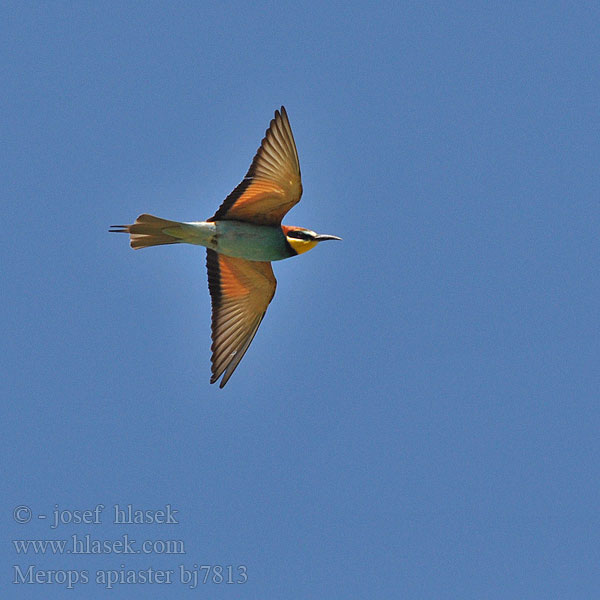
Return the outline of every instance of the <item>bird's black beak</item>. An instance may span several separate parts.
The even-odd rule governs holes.
[[[319,242],[327,240],[342,240],[342,238],[332,235],[321,234],[317,235],[315,239]]]

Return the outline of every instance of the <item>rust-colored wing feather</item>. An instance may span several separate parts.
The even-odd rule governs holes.
[[[212,307],[212,370],[211,383],[215,383],[223,374],[219,387],[224,387],[244,355],[253,339],[264,316],[268,306],[275,293],[276,281],[272,270],[271,263],[254,261],[231,257],[207,249],[207,268]]]
[[[302,192],[301,175],[297,152],[291,128],[285,109],[282,105],[281,111],[276,111],[274,116],[248,171],[244,179],[224,201],[210,221],[224,220],[237,220],[264,225],[279,225],[284,216],[300,199]]]

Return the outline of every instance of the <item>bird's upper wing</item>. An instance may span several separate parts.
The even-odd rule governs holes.
[[[244,221],[264,225],[279,225],[283,217],[300,199],[302,192],[301,176],[297,152],[291,128],[285,108],[281,106],[281,111],[277,110],[244,179],[224,201],[210,221],[226,219]]]
[[[265,314],[268,306],[275,293],[276,282],[270,262],[252,261],[231,257],[207,249],[207,268],[212,307],[212,370],[211,383],[215,383],[224,372],[223,378],[220,383],[221,388],[227,383],[252,341]]]

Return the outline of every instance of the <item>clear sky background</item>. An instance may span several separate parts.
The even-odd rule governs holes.
[[[599,240],[600,218],[599,16],[597,3],[382,2],[360,3],[4,2],[1,13],[1,76],[2,316],[2,576],[2,598],[164,598],[577,599],[597,597],[600,584]],[[110,224],[130,223],[142,211],[177,220],[207,219],[244,175],[269,121],[281,103],[288,109],[300,156],[305,196],[284,221],[345,238],[274,266],[278,291],[250,351],[224,390],[209,385],[210,311],[203,248],[168,246],[133,252],[124,237],[107,233]],[[73,534],[104,540],[183,540],[186,554],[16,555],[12,539],[70,539]],[[228,565],[247,567],[245,584],[200,583],[194,591],[179,583],[179,566]],[[119,584],[109,591],[95,581],[96,571],[140,569],[174,569],[173,584]],[[88,584],[13,584],[16,565],[44,570],[88,570]],[[179,524],[116,525],[111,522],[114,504],[148,510],[172,505]],[[102,523],[51,526],[52,512],[91,509],[103,503]],[[32,522],[16,524],[12,511],[20,504],[32,508]]]

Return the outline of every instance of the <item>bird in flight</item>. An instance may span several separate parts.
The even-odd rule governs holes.
[[[140,215],[133,224],[111,226],[110,232],[129,233],[131,248],[136,249],[165,244],[186,243],[207,247],[206,262],[212,309],[211,384],[223,376],[218,387],[224,387],[245,354],[257,331],[275,292],[276,284],[271,262],[301,254],[313,248],[321,241],[342,239],[333,235],[325,235],[300,227],[281,225],[282,218],[301,199],[302,187],[298,155],[286,110],[283,106],[275,114],[245,177],[223,202],[215,214],[204,222],[180,222],[167,220],[147,214]]]

